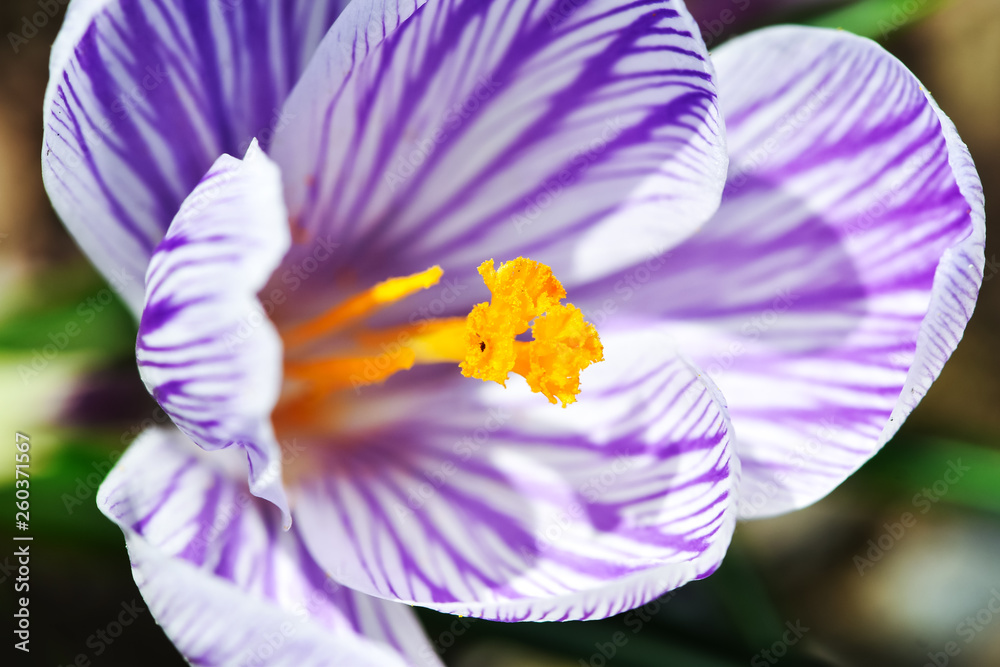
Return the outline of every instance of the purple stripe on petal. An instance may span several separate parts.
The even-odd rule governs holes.
[[[246,452],[252,491],[288,511],[281,476],[281,452],[269,419],[281,387],[282,344],[256,296],[289,247],[290,240],[278,169],[254,143],[243,161],[227,156],[220,158],[182,206],[173,224],[153,255],[146,278],[147,290],[139,328],[137,352],[140,374],[155,399],[183,432],[208,451],[237,445]]]
[[[230,452],[207,455],[174,429],[156,429],[143,434],[118,462],[98,491],[99,507],[124,530],[137,585],[154,617],[187,660],[198,666],[264,664],[290,667],[340,665],[364,667],[440,665],[409,608],[354,592],[334,580],[314,562],[296,531],[282,531],[280,513],[270,504],[253,497],[239,471],[242,462]]]
[[[206,2],[199,0],[74,0],[53,50],[50,82],[46,97],[43,174],[55,208],[88,255],[135,309],[142,300],[142,276],[151,254],[183,200],[221,153],[242,155],[254,136],[266,144],[277,126],[291,120],[280,112],[286,97],[345,1],[253,0]]]
[[[610,294],[625,312],[666,321],[678,346],[711,376],[726,397],[745,471],[739,500],[744,517],[766,516],[805,506],[831,491],[889,439],[926,391],[957,344],[974,305],[983,270],[984,223],[981,187],[970,157],[950,124],[909,71],[874,43],[842,32],[789,27],[765,30],[727,44],[714,53],[731,154],[730,172],[720,211],[696,235],[670,253],[582,289],[577,301],[586,311],[597,309]]]
[[[345,418],[338,443],[309,443],[310,464],[295,472],[296,524],[317,560],[329,570],[343,573],[352,587],[374,595],[449,612],[506,621],[598,618],[619,613],[713,570],[726,550],[735,523],[738,464],[730,452],[728,422],[712,392],[686,362],[672,356],[661,331],[641,330],[604,338],[606,361],[585,371],[580,402],[565,409],[554,407],[512,378],[505,389],[453,376],[402,379],[364,393],[365,410],[381,416],[376,424]]]
[[[439,264],[453,277],[469,276],[484,259],[527,255],[550,264],[569,285],[580,276],[602,274],[647,253],[649,244],[670,245],[692,232],[718,206],[726,160],[708,56],[682,3],[672,0],[618,3],[609,0],[482,2],[432,2],[403,10],[373,2],[355,2],[345,11],[290,99],[288,109],[305,120],[280,130],[272,150],[283,168],[290,211],[304,238],[330,238],[346,246],[344,254],[362,284]],[[613,253],[603,251],[610,238],[616,239]]]

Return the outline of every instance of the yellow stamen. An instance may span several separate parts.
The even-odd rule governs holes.
[[[412,368],[415,361],[415,354],[408,348],[402,348],[398,354],[386,357],[384,362],[376,364],[371,356],[333,357],[303,362],[288,362],[285,366],[286,375],[290,378],[307,382],[314,388],[326,392],[381,382],[397,372]]]
[[[464,376],[505,384],[510,371],[524,376],[533,392],[544,394],[552,404],[562,400],[563,408],[577,399],[580,371],[603,359],[603,348],[594,326],[584,320],[582,311],[572,305],[560,303],[567,293],[547,265],[520,257],[495,269],[493,259],[485,261],[478,269],[492,295],[491,302],[477,304],[467,317],[435,319],[378,331],[355,332],[349,340],[360,352],[315,359],[286,361],[286,374],[292,385],[286,392],[278,412],[285,417],[315,413],[317,402],[331,392],[381,383],[399,371],[411,369],[415,364],[458,363]],[[287,349],[316,340],[321,335],[343,329],[380,308],[437,283],[443,273],[437,265],[419,274],[387,280],[319,317],[285,331],[283,336]],[[530,328],[534,338],[528,342],[516,339]]]
[[[422,272],[407,276],[388,279],[314,319],[291,328],[282,334],[286,347],[295,347],[341,329],[346,325],[362,319],[384,307],[437,284],[443,274],[443,270],[437,265]]]
[[[465,354],[464,336],[467,318],[456,317],[428,320],[411,325],[406,325],[389,329],[362,333],[356,336],[357,342],[365,348],[391,351],[401,348],[409,349],[414,355],[416,363],[426,364],[461,361]]]

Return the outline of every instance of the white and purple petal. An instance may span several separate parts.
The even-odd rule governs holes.
[[[592,304],[606,294],[636,296],[621,307],[669,322],[678,346],[712,377],[726,396],[743,473],[741,512],[744,517],[768,516],[811,504],[842,482],[887,441],[925,393],[960,339],[974,305],[983,271],[984,221],[982,191],[974,166],[954,128],[908,69],[874,43],[841,31],[786,27],[763,30],[731,42],[714,53],[731,154],[728,183],[719,212],[700,232],[670,254],[587,289]]]
[[[254,136],[266,142],[279,126],[296,121],[282,112],[282,103],[347,0],[73,0],[53,49],[44,111],[43,172],[48,192],[59,215],[90,258],[137,311],[142,298],[142,278],[149,258],[181,203],[221,153],[243,155]]]
[[[207,451],[238,445],[246,451],[250,472],[250,486],[254,493],[277,504],[288,515],[287,501],[282,482],[281,448],[271,426],[271,415],[281,389],[283,346],[257,295],[291,244],[278,167],[253,143],[242,161],[227,155],[220,158],[188,197],[150,260],[136,350],[140,374],[151,394],[182,431]]]
[[[710,60],[692,20],[679,0],[621,3],[610,0],[481,2],[435,0],[417,7],[360,0],[345,10],[290,98],[287,109],[303,121],[281,129],[271,148],[284,173],[290,213],[303,239],[328,236],[342,245],[362,283],[384,279],[386,266],[397,276],[438,264],[452,277],[473,276],[483,259],[526,255],[551,265],[564,282],[604,273],[646,254],[650,245],[670,246],[696,229],[717,208],[725,173],[726,157]],[[614,239],[615,253],[597,249]]]
[[[729,425],[716,395],[688,363],[670,355],[663,331],[644,330],[604,335],[606,361],[586,370],[579,402],[561,410],[529,391],[523,381],[511,378],[506,389],[455,377],[454,369],[423,369],[366,393],[357,400],[365,407],[344,417],[340,439],[311,445],[294,484],[295,521],[311,552],[328,571],[342,573],[353,588],[372,595],[459,614],[506,621],[597,619],[631,609],[691,580],[707,576],[720,564],[735,525],[738,464],[729,445]]]
[[[102,485],[97,498],[102,511],[124,530],[136,581],[147,605],[164,631],[190,663],[199,666],[263,664],[293,667],[337,665],[369,666],[440,665],[409,607],[353,592],[326,574],[309,555],[296,531],[282,531],[279,512],[271,505],[252,496],[239,471],[242,463],[231,452],[207,455],[173,428],[150,430],[133,443]]]

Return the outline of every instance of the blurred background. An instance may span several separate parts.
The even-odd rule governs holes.
[[[420,613],[446,664],[458,667],[721,667],[737,665],[928,666],[1000,666],[1000,612],[1000,566],[1000,314],[1000,284],[994,239],[988,234],[986,275],[977,309],[958,351],[900,434],[843,486],[813,507],[781,518],[739,525],[732,550],[718,573],[628,614],[598,622],[510,625],[472,620],[457,633],[450,617]],[[31,435],[32,652],[16,664],[59,665],[184,665],[146,610],[132,579],[121,533],[95,507],[96,488],[126,445],[144,428],[167,421],[140,384],[134,361],[134,322],[64,231],[49,204],[41,183],[42,106],[50,47],[63,16],[37,22],[38,0],[4,0],[0,8],[0,263],[0,433],[7,440],[17,431]],[[1000,0],[688,0],[710,49],[737,33],[772,23],[795,22],[846,29],[877,40],[907,64],[933,93],[969,145],[986,189],[988,226],[1000,188]],[[0,551],[0,581],[6,619],[13,610],[11,548]],[[0,467],[2,498],[13,499],[12,465]],[[136,620],[116,636],[116,620],[125,607]],[[61,336],[72,322],[86,324],[78,337]],[[0,521],[8,545],[11,520]]]

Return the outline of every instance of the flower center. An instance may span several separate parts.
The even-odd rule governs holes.
[[[576,401],[581,370],[603,359],[603,348],[594,326],[584,320],[581,309],[562,302],[567,293],[547,265],[520,257],[495,269],[493,259],[486,261],[478,269],[493,298],[474,307],[467,317],[433,319],[386,329],[362,329],[358,325],[379,310],[438,283],[444,271],[436,266],[417,274],[389,279],[347,300],[318,317],[282,331],[286,352],[285,370],[286,390],[274,416],[282,421],[301,418],[333,392],[376,384],[417,364],[458,363],[463,376],[505,384],[510,372],[523,376],[533,392],[544,394],[552,404],[562,400],[563,407]],[[320,344],[335,347],[335,352],[316,356],[301,353]],[[517,338],[530,329],[533,337],[529,342]]]

